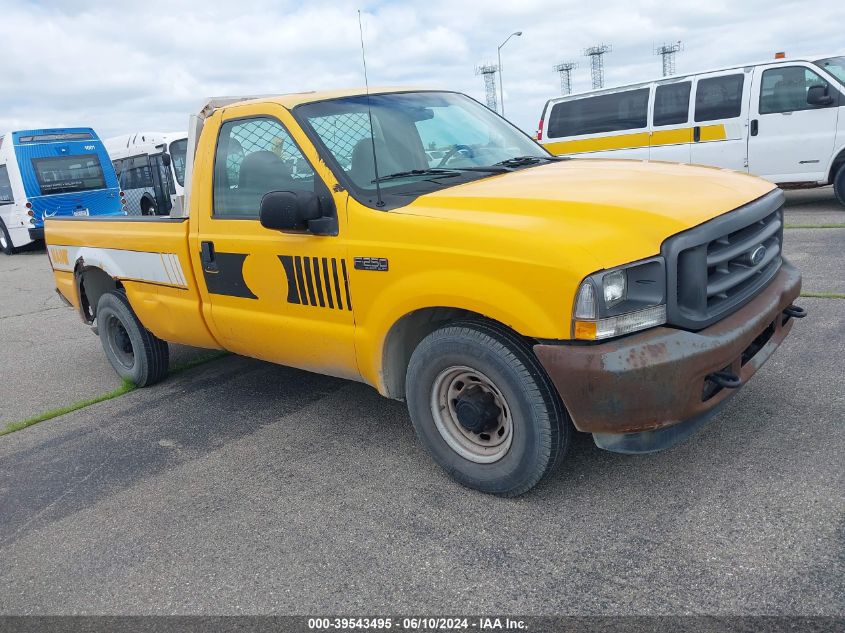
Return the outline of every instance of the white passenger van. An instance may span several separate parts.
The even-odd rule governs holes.
[[[187,145],[187,134],[183,132],[168,133],[150,132],[140,132],[111,138],[104,141],[127,201],[126,209],[129,214],[140,215],[169,215],[174,206],[180,203],[184,196],[185,160]]]
[[[845,57],[812,57],[784,59],[681,76],[674,76],[648,82],[550,99],[543,110],[537,138],[553,154],[660,160],[701,164],[743,171],[760,176],[786,188],[833,185],[838,199],[845,206]]]

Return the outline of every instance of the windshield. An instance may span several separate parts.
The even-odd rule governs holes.
[[[845,87],[845,56],[839,56],[841,57],[836,57],[819,60],[815,62],[816,65],[822,68],[832,75]]]
[[[418,195],[500,172],[502,168],[482,169],[516,158],[534,157],[547,160],[551,156],[529,137],[482,105],[464,95],[438,92],[420,92],[371,95],[369,101],[372,114],[372,135],[367,96],[356,96],[301,105],[295,109],[295,114],[314,134],[333,160],[329,161],[359,198],[372,202],[376,186],[376,167],[373,155],[374,147],[382,195]]]
[[[42,195],[46,195],[102,189],[106,187],[103,171],[97,154],[48,158],[34,158],[32,162],[41,191]]]
[[[172,167],[176,180],[180,186],[184,187],[185,170],[186,166],[187,139],[181,139],[171,143],[169,149],[171,157],[171,161]]]

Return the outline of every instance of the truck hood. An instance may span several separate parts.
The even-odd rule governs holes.
[[[559,240],[562,247],[576,244],[593,255],[605,268],[658,254],[665,239],[748,203],[772,191],[776,187],[767,181],[724,169],[670,163],[629,160],[572,159],[489,177],[422,196],[397,212],[533,232],[541,239]]]

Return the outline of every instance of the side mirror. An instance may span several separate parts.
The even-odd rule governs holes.
[[[171,157],[168,153],[164,152],[163,154],[162,152],[162,163],[165,167],[169,167],[171,164]]]
[[[307,231],[320,235],[337,235],[337,220],[323,212],[323,205],[319,196],[312,192],[302,191],[297,192],[287,191],[275,191],[265,194],[261,200],[259,218],[261,225],[265,228],[273,230],[295,232],[303,232]]]
[[[808,90],[806,100],[809,105],[818,106],[828,106],[834,103],[834,98],[827,94],[828,90],[827,86],[820,85],[810,86]]]

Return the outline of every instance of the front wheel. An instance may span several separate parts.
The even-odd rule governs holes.
[[[96,316],[99,335],[105,354],[115,371],[124,379],[139,387],[148,386],[160,381],[167,375],[169,363],[169,349],[166,342],[159,339],[143,326],[134,313],[125,294],[120,291],[103,294],[98,303]]]
[[[567,449],[571,434],[571,424],[559,398],[529,346],[515,334],[488,322],[467,321],[443,327],[424,338],[412,355],[406,378],[406,394],[409,411],[418,437],[436,462],[461,484],[484,492],[505,496],[517,496],[529,490],[552,471]]]
[[[2,219],[0,219],[0,251],[1,251],[8,255],[14,254],[17,250],[12,243],[11,237]]]
[[[845,164],[840,166],[834,179],[834,192],[838,202],[845,207]]]

